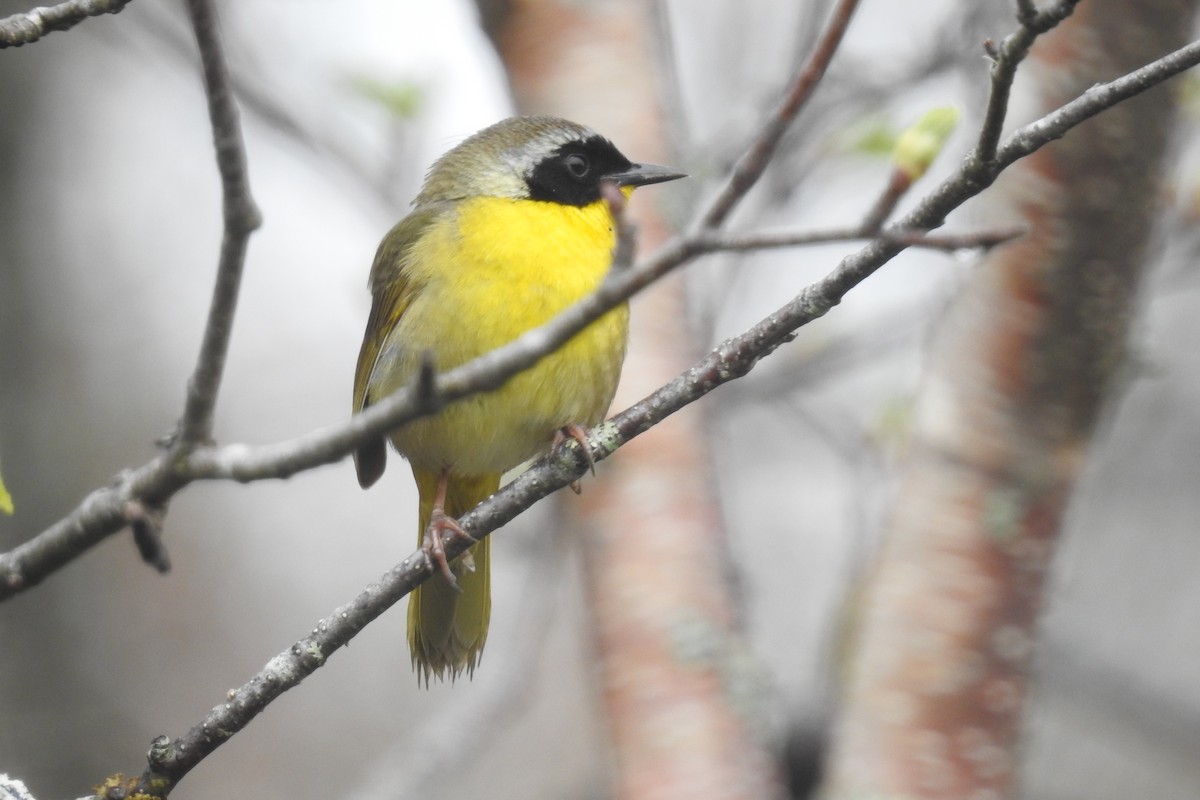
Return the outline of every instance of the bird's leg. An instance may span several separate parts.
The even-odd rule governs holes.
[[[465,532],[456,519],[446,514],[444,510],[449,480],[449,470],[444,467],[441,473],[429,523],[424,533],[422,548],[431,561],[439,570],[448,583],[456,590],[460,590],[457,580],[451,568],[445,552],[445,542],[449,537],[461,536],[473,543],[478,541]]]
[[[560,428],[555,431],[552,449],[558,448],[568,440],[574,440],[579,446],[593,476],[595,475],[595,463],[587,443],[588,430],[582,425],[571,423]],[[569,485],[573,492],[578,495],[582,492],[578,480],[573,480]]]

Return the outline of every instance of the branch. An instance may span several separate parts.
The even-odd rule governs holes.
[[[156,737],[148,754],[149,768],[140,778],[136,790],[156,798],[166,797],[179,780],[230,737],[242,729],[276,698],[322,666],[329,656],[345,645],[367,625],[433,573],[420,550],[364,589],[355,599],[336,609],[317,624],[312,633],[273,658],[241,688],[234,690],[199,723],[174,742],[165,736]],[[481,698],[493,718],[513,698],[513,691],[521,691],[521,680],[528,672],[515,663],[506,672],[483,679],[491,689]],[[543,615],[548,605],[543,596],[548,583],[540,578],[522,583],[528,587],[520,607]],[[529,568],[530,575],[557,575],[559,570],[547,569],[541,560]],[[416,777],[408,776],[409,785],[418,784],[432,766],[421,762]],[[470,705],[472,725],[479,723],[480,697],[474,697]],[[534,543],[542,557],[556,546],[554,542]],[[471,732],[454,732],[459,750]],[[525,627],[532,634],[545,628],[540,624]],[[436,730],[448,731],[446,720]],[[437,755],[427,747],[423,755]],[[408,758],[410,766],[418,759]]]
[[[225,364],[249,237],[261,224],[261,216],[250,194],[247,176],[245,152],[236,105],[233,100],[227,66],[211,0],[187,0],[200,54],[218,167],[222,183],[224,229],[214,290],[197,364],[189,382],[185,409],[176,434],[179,446],[186,447],[208,440],[211,434],[214,408]]]
[[[417,558],[409,558],[387,573],[377,582],[369,585],[356,597],[319,622],[313,632],[273,658],[244,686],[231,692],[198,724],[173,742],[166,735],[155,738],[148,755],[149,769],[143,774],[139,790],[155,797],[165,797],[179,780],[224,742],[242,729],[282,693],[298,685],[302,680],[324,664],[328,657],[345,645],[371,621],[413,589],[431,573],[428,559],[422,554]]]
[[[89,17],[119,13],[131,0],[71,0],[51,6],[35,8],[27,12],[15,14],[0,20],[0,49],[34,43],[51,32],[68,30]]]

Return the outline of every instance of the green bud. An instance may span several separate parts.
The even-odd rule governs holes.
[[[0,476],[0,512],[9,515],[13,514],[14,510],[14,504],[11,496],[7,490],[3,482],[2,476]]]
[[[959,113],[957,109],[952,107],[940,107],[928,111],[913,125],[904,131],[897,139],[892,155],[893,161],[897,169],[903,172],[911,181],[915,181],[924,175],[933,161],[940,152],[957,124]]]

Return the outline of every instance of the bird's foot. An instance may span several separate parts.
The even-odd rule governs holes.
[[[445,550],[446,543],[458,537],[464,538],[473,544],[479,541],[465,532],[457,520],[438,509],[434,509],[429,524],[424,533],[422,549],[433,565],[454,589],[461,591],[456,577],[450,566]],[[473,571],[474,563],[469,553],[465,553],[461,558],[467,568]]]

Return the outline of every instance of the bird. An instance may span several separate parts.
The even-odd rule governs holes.
[[[616,240],[615,221],[603,184],[615,185],[627,200],[636,187],[687,177],[670,167],[631,162],[611,141],[586,126],[553,116],[521,116],[504,119],[466,138],[433,163],[411,209],[382,239],[370,270],[372,302],[355,372],[353,410],[356,414],[408,385],[429,366],[443,372],[472,360],[545,323],[598,288],[610,268]],[[408,612],[408,644],[418,683],[473,675],[486,641],[490,616],[490,537],[484,537],[455,559],[445,560],[444,541],[465,534],[455,520],[498,490],[504,474],[570,437],[582,442],[587,428],[601,422],[612,401],[626,351],[629,311],[624,303],[596,320],[557,350],[493,391],[477,394],[360,445],[353,454],[358,481],[366,489],[380,479],[387,461],[387,441],[409,462],[419,494],[418,544],[440,572],[412,591]]]

